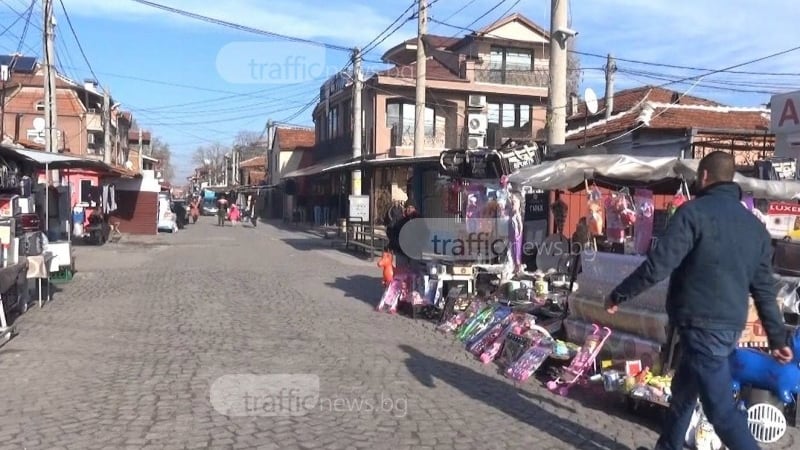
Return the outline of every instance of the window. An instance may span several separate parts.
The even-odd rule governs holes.
[[[387,102],[387,127],[392,128],[392,133],[393,145],[409,145],[408,140],[413,143],[416,117],[416,108],[415,103],[394,101]],[[425,136],[428,138],[444,138],[446,127],[446,118],[438,113],[432,108],[426,106],[424,117]]]
[[[488,106],[488,123],[496,127],[509,128],[519,128],[529,126],[531,118],[531,105],[525,105],[509,103],[490,103]]]
[[[92,199],[92,192],[93,188],[92,181],[84,179],[80,181],[80,202],[82,203],[89,204]]]
[[[533,51],[528,49],[520,49],[496,47],[492,47],[490,52],[489,61],[489,74],[491,82],[517,84],[517,81],[528,79],[529,72],[533,72]]]
[[[339,123],[339,107],[337,106],[331,108],[328,112],[328,126],[327,130],[328,138],[332,139],[339,136],[340,132]]]

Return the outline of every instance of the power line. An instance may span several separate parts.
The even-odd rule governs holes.
[[[286,35],[239,24],[194,13],[176,8],[145,0],[129,0],[137,3],[157,9],[208,23],[214,24],[250,33],[277,38],[289,41],[327,48],[332,50],[343,51],[350,53],[352,49],[347,47],[318,41]]]
[[[71,21],[70,17],[68,13],[64,4],[63,0],[59,0],[60,4],[70,30],[76,42],[83,59],[87,66],[95,81],[102,87],[96,74],[85,52]]]
[[[622,62],[626,62],[634,64],[646,65],[658,67],[697,71],[711,71],[712,69],[670,64],[645,61],[621,58],[615,56],[615,60]],[[754,72],[746,71],[726,70],[721,72],[746,75],[769,76],[800,76],[800,73],[788,73],[766,72]],[[607,55],[602,55],[591,53],[572,50],[569,52],[584,56],[607,59]]]
[[[416,4],[416,0],[414,0],[399,16],[371,41],[362,48],[366,49],[362,53],[367,53],[383,42],[390,36],[400,28],[398,27],[393,30],[379,42],[376,44],[375,43],[388,31],[400,21],[401,21],[406,14],[414,8]],[[409,21],[414,17],[412,13],[412,16],[406,19],[400,27]],[[374,44],[375,44],[372,48],[369,47]]]
[[[471,27],[486,17],[509,0],[502,0],[494,5],[494,6],[474,20],[464,28],[467,29]],[[453,38],[457,36],[457,34],[450,37]],[[517,4],[520,2],[517,0]]]
[[[12,23],[7,26],[0,32],[0,36],[2,36],[21,20],[23,17],[23,15],[18,13],[16,18]],[[33,6],[32,4],[31,7]],[[12,10],[13,12],[13,7]]]

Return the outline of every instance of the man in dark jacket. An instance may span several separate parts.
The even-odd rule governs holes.
[[[697,182],[701,191],[697,198],[681,206],[670,220],[667,229],[645,262],[611,292],[606,302],[607,311],[613,315],[621,304],[670,276],[666,308],[670,323],[678,333],[682,354],[672,385],[672,401],[664,428],[656,446],[660,450],[678,450],[683,448],[686,434],[698,397],[707,417],[725,446],[732,449],[751,450],[759,448],[748,428],[746,416],[736,408],[732,392],[732,381],[729,357],[735,348],[746,324],[750,294],[766,332],[773,356],[784,364],[792,359],[792,351],[787,346],[786,331],[776,298],[776,284],[773,278],[771,259],[771,238],[763,224],[740,203],[742,192],[734,182],[735,164],[732,156],[723,152],[713,152],[702,159],[698,167]]]

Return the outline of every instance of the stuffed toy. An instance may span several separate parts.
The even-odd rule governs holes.
[[[800,328],[793,335],[790,345],[794,353],[794,358],[789,364],[781,364],[769,354],[753,349],[737,349],[730,355],[734,391],[739,391],[741,386],[748,385],[758,389],[770,391],[786,404],[794,403],[794,395],[800,394]]]

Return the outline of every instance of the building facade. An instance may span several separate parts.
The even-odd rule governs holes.
[[[353,90],[352,75],[340,74],[330,79],[321,87],[320,100],[313,112],[316,142],[313,155],[317,171],[344,182],[357,163],[362,169],[362,182],[353,193],[374,195],[373,213],[380,220],[393,200],[408,201],[428,216],[441,216],[441,196],[438,191],[438,158],[443,150],[454,149],[496,147],[508,139],[533,139],[544,134],[548,89],[549,35],[543,28],[519,14],[512,14],[474,33],[458,38],[428,35],[425,39],[426,51],[426,84],[425,139],[421,151],[414,155],[416,50],[416,40],[401,42],[383,54],[383,61],[392,67],[365,76],[362,93],[362,162],[356,162],[353,150]],[[310,177],[315,173],[304,172],[290,175]]]

